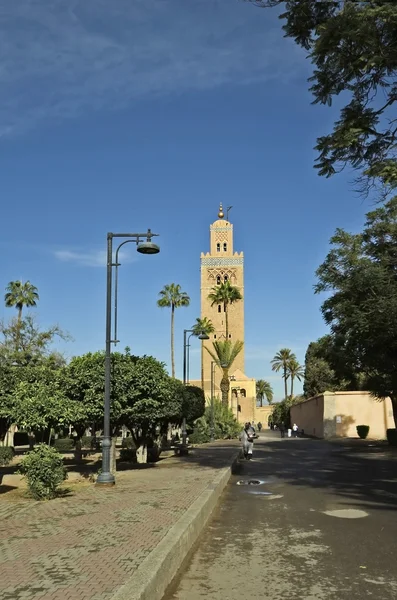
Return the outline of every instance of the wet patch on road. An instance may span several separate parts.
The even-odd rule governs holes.
[[[338,518],[350,519],[354,519],[363,518],[369,516],[367,512],[357,509],[341,509],[337,510],[324,511],[325,515]]]

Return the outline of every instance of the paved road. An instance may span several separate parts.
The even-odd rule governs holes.
[[[216,600],[255,599],[350,600],[369,598],[376,600],[394,600],[397,596],[397,578],[395,558],[397,526],[397,462],[389,458],[381,448],[350,448],[321,441],[302,439],[280,440],[275,432],[266,432],[255,445],[253,462],[243,462],[239,475],[233,477],[218,510],[203,535],[181,576],[165,600],[207,599]],[[238,480],[259,479],[266,482],[260,485],[237,485]]]

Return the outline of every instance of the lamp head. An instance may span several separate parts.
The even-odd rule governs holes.
[[[204,332],[202,332],[197,336],[199,340],[206,340],[210,339],[208,335]]]
[[[159,246],[150,241],[145,241],[147,242],[142,242],[137,245],[137,250],[139,253],[146,254],[156,254],[160,252],[160,250]]]

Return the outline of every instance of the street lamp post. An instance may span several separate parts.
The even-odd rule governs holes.
[[[115,477],[110,471],[110,451],[111,447],[110,424],[110,404],[111,382],[111,344],[117,344],[117,279],[115,287],[115,335],[113,340],[111,336],[112,306],[112,281],[113,267],[116,267],[116,272],[119,265],[118,260],[118,254],[121,247],[127,243],[135,243],[137,246],[137,251],[143,254],[157,254],[160,250],[159,246],[152,242],[152,238],[159,235],[152,233],[149,228],[146,233],[107,233],[107,276],[106,299],[106,333],[105,356],[105,380],[104,403],[104,420],[102,446],[102,470],[97,479],[97,485],[114,485],[115,481]],[[116,251],[116,262],[113,264],[113,238],[128,238],[119,245]]]
[[[183,353],[183,385],[186,386],[188,382],[188,374],[189,354],[190,346],[189,341],[191,336],[196,334],[194,330],[186,330],[185,328],[184,332]],[[187,435],[186,426],[186,418],[187,417],[183,416],[182,427],[182,447],[185,454],[187,453],[186,440]],[[209,336],[203,331],[197,336],[199,340],[208,340]],[[190,333],[189,338],[187,338],[187,333]]]
[[[214,440],[214,396],[215,392],[214,387],[214,372],[216,363],[215,361],[211,361],[211,429],[210,427],[211,442],[215,441]]]

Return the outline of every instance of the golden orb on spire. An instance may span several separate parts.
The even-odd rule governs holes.
[[[218,216],[221,220],[222,219],[224,218],[224,214],[223,210],[222,203],[220,203],[220,207],[219,209]]]

